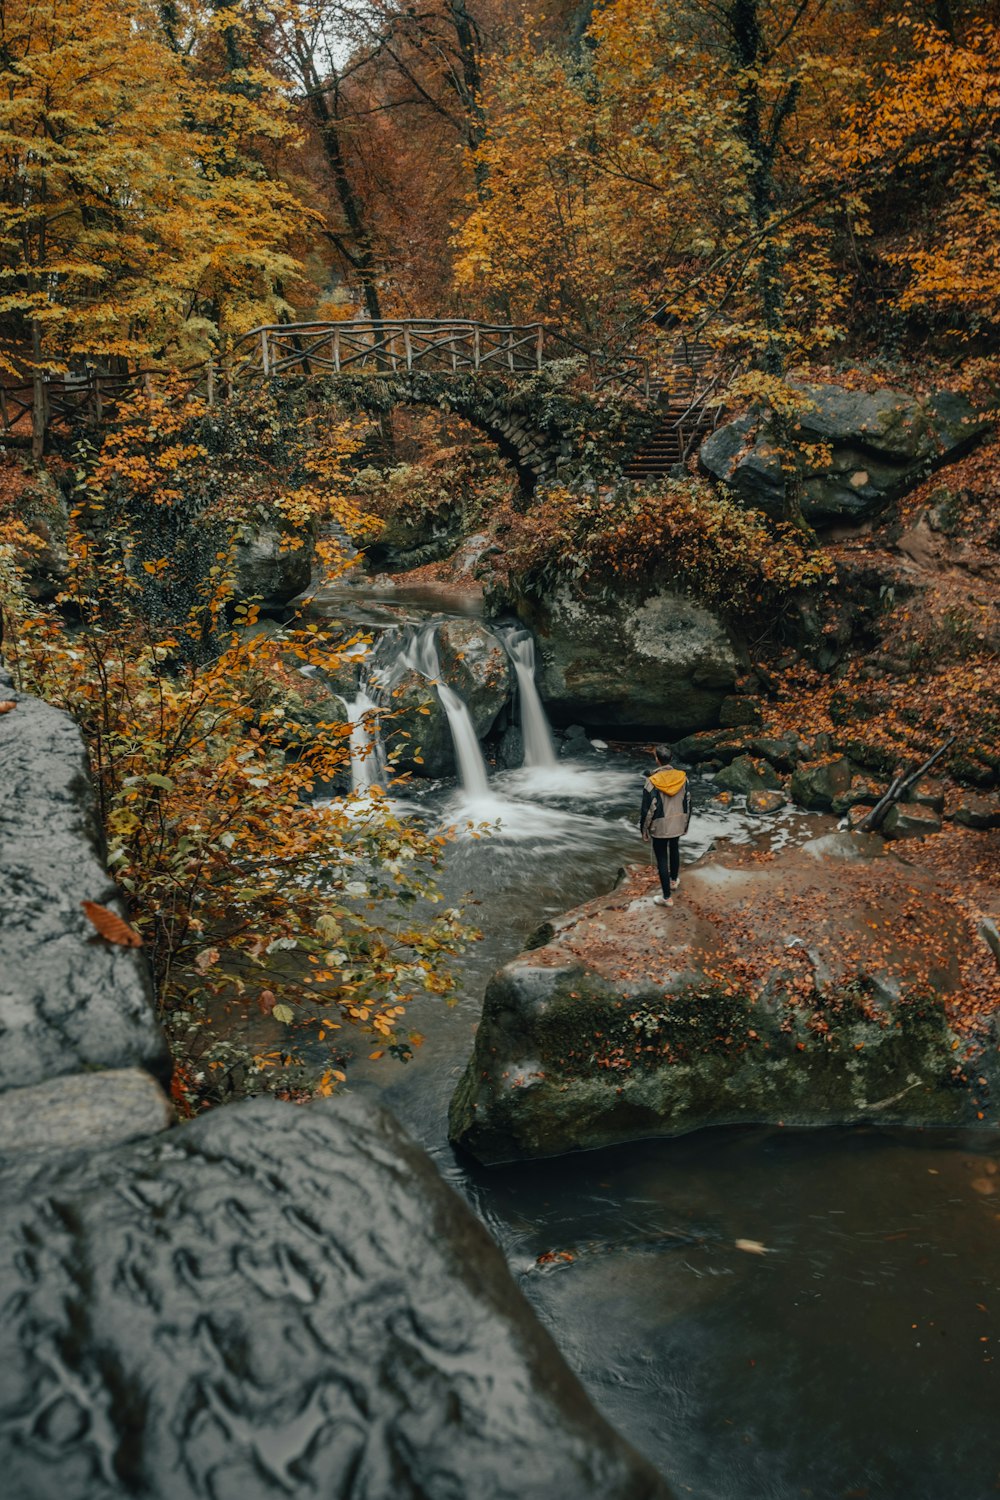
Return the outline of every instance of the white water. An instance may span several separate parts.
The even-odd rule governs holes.
[[[517,678],[521,716],[521,727],[524,746],[524,766],[531,768],[556,768],[557,761],[549,724],[535,682],[535,650],[533,637],[527,631],[505,636],[504,641],[513,664]]]
[[[487,771],[473,723],[467,706],[458,694],[445,683],[438,681],[436,687],[447,716],[453,740],[458,770],[464,792],[471,799],[484,798],[489,795]]]
[[[378,729],[378,720],[371,717],[377,710],[377,705],[364,689],[360,688],[357,697],[345,704],[348,720],[351,725],[350,746],[352,791],[362,790],[377,784],[385,786],[385,760]]]
[[[453,742],[458,772],[466,798],[473,801],[489,797],[487,768],[467,705],[452,688],[441,680],[436,643],[436,626],[432,624],[413,634],[401,654],[401,660],[406,666],[422,675],[435,687],[446,714]]]

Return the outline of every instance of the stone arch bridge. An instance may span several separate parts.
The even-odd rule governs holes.
[[[462,319],[388,319],[265,325],[237,340],[225,360],[188,371],[190,385],[212,404],[254,384],[280,382],[304,385],[346,408],[379,417],[399,405],[425,405],[452,412],[483,432],[517,471],[523,491],[530,494],[539,482],[655,476],[682,460],[709,426],[711,388],[704,381],[701,360],[682,345],[675,347],[665,379],[654,379],[645,360],[630,354],[609,356],[585,349],[563,333],[540,323],[502,325]],[[0,390],[0,424],[10,433],[29,415],[37,426],[41,399],[44,425],[110,416],[121,397],[151,377],[149,372],[107,373],[88,365],[83,371],[45,380],[41,395],[38,381]]]

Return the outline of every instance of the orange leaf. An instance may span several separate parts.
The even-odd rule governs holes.
[[[85,899],[80,903],[86,915],[102,938],[111,943],[125,947],[136,947],[143,946],[143,939],[139,933],[114,912],[102,905]]]
[[[17,706],[16,700],[5,700],[0,702],[0,715],[8,713],[14,710]]]

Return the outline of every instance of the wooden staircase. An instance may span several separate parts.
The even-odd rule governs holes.
[[[716,424],[718,406],[710,401],[714,385],[706,376],[711,352],[707,345],[690,343],[682,338],[671,351],[669,376],[652,389],[660,411],[657,425],[647,440],[630,458],[624,468],[625,477],[638,484],[662,477],[683,463]]]

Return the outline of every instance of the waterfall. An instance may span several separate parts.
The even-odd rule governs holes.
[[[447,717],[453,743],[458,773],[464,790],[473,798],[488,796],[488,776],[480,745],[467,705],[451,687],[440,679],[440,669],[436,640],[437,625],[431,624],[412,634],[400,654],[400,661],[407,667],[423,676],[435,687]]]
[[[521,715],[521,727],[524,746],[524,763],[526,767],[551,768],[557,766],[557,762],[549,725],[535,682],[535,654],[533,637],[527,631],[504,636],[504,643],[514,665],[518,686]]]
[[[476,732],[467,706],[460,696],[445,683],[438,681],[436,685],[441,702],[446,712],[454,746],[459,775],[464,789],[472,798],[486,797],[488,793],[487,771]]]
[[[384,752],[376,725],[374,734],[365,716],[378,707],[362,686],[356,697],[345,705],[348,720],[351,726],[350,745],[352,791],[362,790],[376,784],[384,784],[385,762]]]

